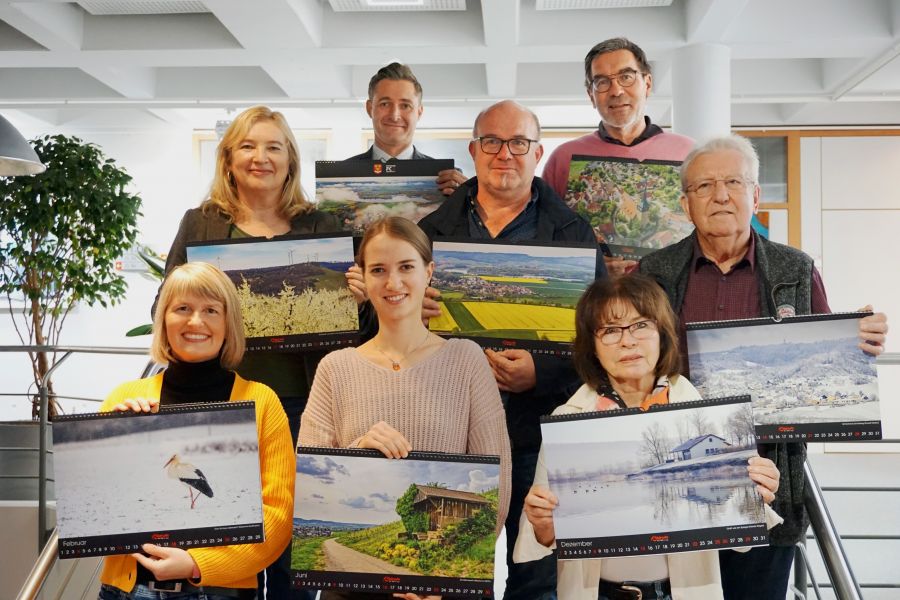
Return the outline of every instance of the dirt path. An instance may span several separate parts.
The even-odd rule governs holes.
[[[327,539],[322,546],[326,561],[326,569],[331,571],[388,574],[418,575],[418,573],[410,570],[367,555],[342,545],[336,539]]]

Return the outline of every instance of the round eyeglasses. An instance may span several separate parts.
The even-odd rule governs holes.
[[[656,322],[652,320],[641,320],[626,326],[602,326],[595,331],[595,336],[605,345],[614,345],[621,341],[626,329],[635,340],[642,340],[650,338],[658,331]]]
[[[621,87],[630,87],[636,82],[639,71],[628,68],[610,76],[600,75],[593,77],[590,82],[590,86],[593,91],[597,93],[604,93],[609,90],[614,79]]]
[[[473,141],[478,141],[482,151],[488,154],[498,154],[501,150],[504,144],[506,144],[511,155],[522,155],[527,154],[532,143],[539,143],[539,140],[524,138],[503,139],[491,136],[475,137]]]

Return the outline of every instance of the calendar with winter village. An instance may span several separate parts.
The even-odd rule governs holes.
[[[259,456],[255,409],[251,401],[162,406],[157,413],[111,412],[58,416],[53,423],[54,459],[60,558],[71,558],[139,552],[143,543],[187,548],[264,542]]]
[[[881,418],[875,357],[860,350],[858,335],[859,320],[871,313],[842,313],[836,314],[788,317],[776,321],[766,318],[687,324],[687,334],[690,380],[705,397],[746,393],[751,395],[756,435],[762,441],[856,441],[881,439]]]

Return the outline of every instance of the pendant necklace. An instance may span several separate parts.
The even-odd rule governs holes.
[[[390,356],[373,340],[373,347],[377,350],[386,358],[390,361],[393,371],[399,371],[401,367],[400,363],[403,361],[426,344],[430,337],[430,332],[426,329],[426,335],[422,342],[402,356],[397,360],[395,360]]]

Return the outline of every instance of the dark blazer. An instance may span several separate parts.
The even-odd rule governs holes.
[[[373,146],[370,146],[368,150],[361,154],[351,157],[345,160],[374,160],[373,155]],[[429,160],[433,159],[432,157],[425,155],[421,153],[413,146],[413,152],[412,159],[424,159]]]

